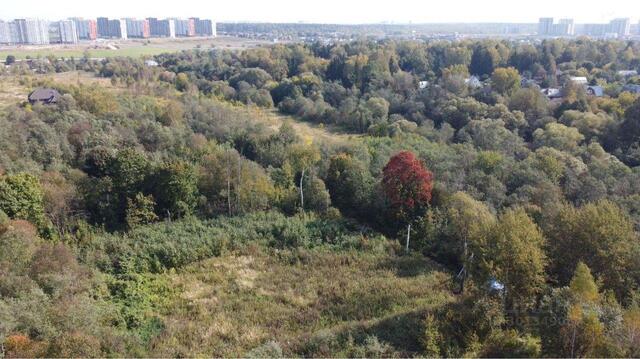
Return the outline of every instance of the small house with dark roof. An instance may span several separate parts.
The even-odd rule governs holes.
[[[29,94],[28,99],[31,104],[39,103],[46,104],[54,104],[59,100],[61,96],[59,92],[54,89],[46,88],[40,88],[35,90]]]

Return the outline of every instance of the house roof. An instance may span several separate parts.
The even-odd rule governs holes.
[[[626,91],[636,93],[640,93],[640,85],[632,84],[628,84],[624,86],[623,87],[623,91]]]
[[[634,76],[638,75],[638,72],[635,70],[622,70],[618,71],[618,74],[624,76]]]
[[[599,97],[604,95],[604,91],[602,87],[600,86],[589,86],[588,85],[587,90],[591,90],[594,96],[598,96]]]
[[[57,90],[48,88],[40,88],[35,90],[28,96],[28,97],[30,101],[49,101],[56,100],[59,96],[60,98],[60,94]]]

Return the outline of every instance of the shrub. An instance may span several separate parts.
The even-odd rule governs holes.
[[[283,358],[283,354],[282,350],[280,346],[276,341],[270,341],[258,347],[253,349],[244,355],[244,357],[249,358]]]
[[[540,357],[541,349],[540,339],[532,336],[528,334],[523,336],[514,330],[507,330],[505,331],[498,331],[494,333],[488,338],[483,347],[481,356],[484,357],[496,358],[500,357],[505,358],[525,358]]]

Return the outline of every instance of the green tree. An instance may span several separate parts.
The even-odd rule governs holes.
[[[538,148],[545,146],[554,148],[564,152],[574,153],[578,147],[579,144],[584,140],[584,136],[575,128],[566,126],[558,123],[548,123],[544,129],[537,129],[533,134],[533,143]]]
[[[494,70],[494,69],[500,65],[502,61],[502,57],[498,48],[489,42],[479,44],[474,48],[470,65],[470,73],[481,76],[486,75],[490,75]]]
[[[80,87],[74,87],[72,91],[73,96],[79,108],[98,116],[114,112],[118,109],[118,104],[114,95],[105,89],[97,86],[98,85],[90,86],[85,86],[81,85]]]
[[[424,335],[421,339],[422,344],[425,356],[430,358],[441,357],[440,346],[443,340],[442,336],[438,328],[437,321],[433,315],[427,315],[424,321],[424,326],[425,328]]]
[[[41,185],[39,181],[35,176],[25,173],[20,173],[13,175],[0,175],[0,210],[13,219],[23,219],[29,221],[37,226],[42,235],[48,236],[48,229],[44,213],[44,193]]]
[[[575,270],[574,275],[570,283],[570,288],[575,297],[582,302],[596,302],[599,297],[598,289],[590,270],[583,262],[579,262]]]
[[[527,120],[531,123],[545,116],[548,112],[548,100],[540,91],[535,88],[522,88],[515,91],[511,96],[509,102],[509,109],[513,111],[515,110],[523,112]]]
[[[463,192],[456,192],[449,200],[446,206],[446,216],[448,220],[448,225],[446,229],[447,245],[448,248],[444,250],[446,257],[451,257],[456,258],[458,264],[464,267],[466,277],[467,273],[478,273],[478,261],[472,259],[486,250],[489,232],[495,224],[496,218],[485,204],[474,199]],[[464,280],[462,284],[462,289],[464,289]]]
[[[16,59],[14,55],[7,55],[5,61],[5,65],[11,65],[15,63],[16,61]]]
[[[521,335],[516,330],[506,330],[504,331],[497,331],[491,334],[484,344],[481,353],[481,357],[494,358],[528,358],[539,357],[542,349],[539,338],[534,337],[529,334]]]
[[[640,164],[640,98],[638,98],[631,106],[627,108],[624,114],[624,120],[619,127],[619,136],[620,142],[619,146],[623,148],[626,152],[626,162],[634,166]]]
[[[350,215],[364,214],[367,212],[369,197],[373,188],[374,180],[365,166],[359,161],[346,153],[342,153],[331,157],[326,179],[326,184],[330,194],[332,202],[342,211]]]
[[[545,231],[549,240],[550,271],[558,280],[562,284],[568,284],[573,274],[570,268],[577,268],[579,262],[584,262],[602,282],[603,289],[613,290],[620,300],[629,295],[635,279],[628,275],[640,267],[638,259],[640,251],[636,234],[633,228],[633,224],[626,213],[617,205],[609,201],[592,202],[577,209],[567,204],[547,219]]]
[[[183,92],[189,89],[190,85],[190,80],[187,74],[183,72],[179,73],[178,73],[175,79],[175,86],[178,91],[182,91]]]
[[[127,200],[126,223],[129,229],[134,228],[140,225],[152,223],[158,220],[158,217],[154,211],[156,206],[153,196],[146,196],[139,192],[134,198],[128,198]]]
[[[306,182],[305,189],[306,194],[305,199],[307,208],[317,212],[326,212],[329,208],[331,204],[330,196],[327,190],[324,182],[319,178],[313,175],[311,175],[306,177],[305,182]]]
[[[573,302],[570,306],[567,313],[566,323],[561,329],[560,333],[564,343],[564,356],[575,357],[590,357],[596,355],[596,351],[603,342],[604,328],[598,317],[598,308],[595,303],[599,298],[597,287],[588,267],[584,263],[579,263],[572,278],[570,290],[573,298]]]
[[[517,69],[510,67],[508,68],[498,68],[494,70],[491,77],[492,85],[493,89],[494,89],[501,94],[506,95],[510,95],[516,90],[520,88],[520,83],[521,79]]]
[[[442,70],[442,83],[443,87],[449,91],[458,95],[464,95],[467,88],[465,81],[470,75],[467,66],[460,64],[450,66]]]
[[[197,202],[198,196],[197,178],[195,169],[192,165],[182,161],[173,161],[175,162],[166,163],[161,166],[154,172],[153,179],[153,193],[157,203],[157,212],[170,218],[174,217],[183,217],[193,213]]]
[[[126,205],[126,199],[134,197],[137,193],[142,191],[151,168],[149,162],[144,154],[132,148],[128,148],[119,151],[115,156],[111,158],[107,166],[106,173],[113,181],[114,190],[121,198],[122,205]]]
[[[537,295],[541,293],[545,284],[545,268],[547,261],[545,253],[543,249],[545,242],[542,232],[522,208],[508,210],[501,215],[489,233],[486,245],[480,245],[480,258],[482,270],[486,273],[484,278],[493,277],[505,285],[506,295],[506,304],[508,309],[516,307],[526,308],[533,304]]]
[[[310,144],[297,144],[291,146],[289,149],[289,161],[296,172],[299,173],[299,183],[300,205],[301,210],[304,211],[304,188],[305,176],[320,159],[320,155],[318,149]]]

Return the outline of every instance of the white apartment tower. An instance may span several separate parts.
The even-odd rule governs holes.
[[[609,32],[615,34],[619,37],[625,37],[630,35],[631,23],[629,18],[616,18],[618,19],[611,20],[609,24]]]
[[[11,29],[10,24],[11,23],[0,20],[0,44],[10,44],[14,43],[13,38],[11,34]]]
[[[14,22],[15,29],[13,34],[15,43],[24,44],[32,44],[36,45],[43,44],[49,44],[49,24],[47,21],[36,19],[16,19]]]

